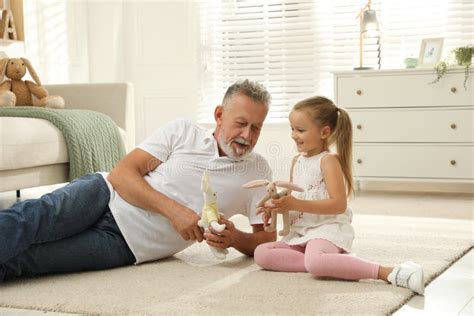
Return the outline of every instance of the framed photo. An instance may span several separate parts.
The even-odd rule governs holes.
[[[419,59],[419,65],[434,65],[440,61],[443,46],[444,38],[428,38],[422,40],[421,45]]]

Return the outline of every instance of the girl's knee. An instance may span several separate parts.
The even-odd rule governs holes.
[[[305,257],[304,265],[308,273],[315,277],[322,277],[326,276],[326,271],[322,256],[320,255],[316,255],[318,256]]]
[[[269,259],[269,252],[268,248],[266,244],[259,244],[261,245],[257,246],[254,252],[254,259],[257,265],[258,265],[263,268],[267,268],[270,260]]]

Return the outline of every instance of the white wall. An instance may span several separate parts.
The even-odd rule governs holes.
[[[292,158],[297,154],[296,146],[291,138],[289,124],[282,123],[280,124],[266,124],[263,128],[258,142],[255,148],[256,151],[264,156],[268,161],[273,171],[273,178],[276,180],[289,180],[289,176]]]
[[[41,1],[37,0],[23,1],[24,17],[25,43],[0,43],[0,50],[5,52],[10,57],[25,57],[29,59],[43,83],[56,83],[87,82],[89,78],[87,42],[87,3],[83,1],[68,2],[60,0]],[[30,79],[28,75],[24,79]]]
[[[86,82],[89,77],[87,42],[87,3],[80,1],[69,2],[58,0],[44,1],[23,1],[25,30],[25,55],[33,64],[43,83],[70,83]]]
[[[88,7],[89,29],[90,82],[117,81],[131,81],[135,86],[136,116],[136,142],[140,142],[156,128],[173,119],[179,117],[194,119],[197,90],[198,64],[197,46],[198,42],[198,29],[193,7],[196,3],[188,0],[184,1],[111,1],[105,2],[89,1]]]
[[[123,1],[87,1],[87,23],[88,27],[87,32],[88,33],[87,44],[89,59],[89,82],[107,82],[124,81],[125,77],[126,65],[124,57],[125,51],[125,42],[124,25],[123,21],[124,15],[123,8],[124,6]]]

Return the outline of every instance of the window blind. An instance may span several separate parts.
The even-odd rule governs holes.
[[[286,121],[289,105],[303,96],[313,94],[318,88],[317,74],[326,66],[318,60],[324,59],[325,50],[314,50],[319,44],[317,26],[314,22],[318,14],[312,2],[294,1],[290,2],[272,1],[238,1],[209,1],[202,6],[201,22],[203,22],[203,50],[205,61],[203,70],[206,75],[202,81],[201,106],[198,112],[198,121],[213,119],[209,112],[220,102],[226,88],[238,79],[247,78],[258,81],[266,86],[272,96],[272,105],[267,119],[274,122]]]
[[[213,122],[213,109],[221,102],[227,87],[238,79],[247,78],[264,84],[272,96],[272,104],[266,122],[287,122],[288,111],[296,101],[318,94],[333,98],[333,71],[350,70],[359,65],[359,20],[355,17],[367,1],[361,0],[305,1],[218,0],[200,2],[199,9],[200,33],[200,79],[197,122]],[[380,53],[382,69],[403,68],[403,59],[410,56],[418,57],[422,38],[445,37],[443,57],[454,47],[472,44],[474,1],[467,0],[374,0],[371,6],[377,13],[381,37],[364,39],[364,66],[377,67]]]

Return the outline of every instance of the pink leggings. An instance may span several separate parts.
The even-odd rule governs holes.
[[[264,269],[277,271],[290,272],[307,272],[316,277],[329,277],[349,280],[372,279],[377,279],[378,276],[379,264],[373,263],[345,253],[343,249],[339,248],[329,241],[322,239],[313,239],[307,242],[306,246],[296,245],[289,245],[283,242],[272,242],[261,244],[255,249],[254,258],[257,264]]]

